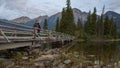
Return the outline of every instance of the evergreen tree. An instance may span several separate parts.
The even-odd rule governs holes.
[[[91,26],[90,28],[91,22],[91,11],[89,11],[89,16],[88,14],[87,20],[85,24],[84,29],[87,34],[90,34],[91,29],[90,31]]]
[[[70,4],[71,6],[70,0],[67,0],[67,4],[65,5],[67,5],[67,9],[71,8]]]
[[[74,35],[76,27],[75,29],[74,17],[73,12],[73,11],[70,5],[70,0],[67,0],[67,7],[65,8],[63,8],[62,14],[62,18],[60,22],[60,30],[61,32],[69,34]]]
[[[110,22],[108,16],[106,16],[104,23],[104,35],[107,36],[110,34],[110,26],[111,28]]]
[[[97,36],[99,36],[99,32],[100,26],[100,17],[98,17],[97,22]]]
[[[65,8],[63,8],[62,13],[62,17],[60,21],[60,32],[64,32],[64,29],[66,28],[65,24],[66,26],[65,19],[65,11],[66,13]]]
[[[96,12],[96,8],[94,8],[94,11],[91,16],[91,21],[90,28],[91,26],[90,31],[91,29],[90,34],[92,35],[96,35],[97,33],[97,17]]]
[[[44,24],[43,29],[46,30],[48,29],[48,25],[47,20],[46,18],[44,21]]]
[[[65,22],[67,27],[66,28],[66,32],[65,33],[73,35],[75,32],[75,27],[74,18],[73,11],[70,5],[70,0],[67,0],[67,4],[66,13],[66,22]]]
[[[90,35],[96,35],[97,33],[97,21],[96,8],[94,8],[94,11],[91,15],[90,11],[87,19],[87,22],[85,24],[85,32]]]
[[[106,16],[104,24],[104,35],[109,37],[116,38],[117,32],[117,30],[116,25],[112,17],[110,20],[108,16]]]
[[[77,30],[75,36],[76,34],[76,37],[80,38],[84,38],[85,36],[85,35],[82,23],[81,19],[78,18],[78,20],[76,28]]]
[[[116,25],[113,19],[113,16],[110,21],[111,25],[110,31],[110,35],[111,37],[116,38],[117,34],[117,30]]]
[[[104,18],[103,20],[105,6],[103,6],[102,12],[100,18],[98,20],[98,24],[97,25],[98,29],[98,33],[97,33],[99,37],[103,37],[104,35],[104,20],[103,22]]]
[[[104,24],[103,19],[103,15],[102,15],[98,18],[97,27],[97,34],[99,37],[103,37],[104,33]]]
[[[59,18],[57,18],[56,23],[56,31],[59,32],[60,31],[60,27]]]
[[[77,27],[76,26],[77,30],[82,30],[83,29],[81,20],[79,19],[78,18]]]

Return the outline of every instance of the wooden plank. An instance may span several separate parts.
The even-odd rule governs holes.
[[[16,48],[22,47],[31,46],[32,44],[32,42],[22,42],[18,43],[11,43],[7,44],[9,43],[0,44],[0,50],[3,50]]]

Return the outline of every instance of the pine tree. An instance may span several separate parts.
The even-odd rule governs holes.
[[[78,18],[77,27],[76,26],[77,30],[82,30],[83,29],[81,20],[79,19]]]
[[[67,7],[65,8],[63,8],[62,14],[62,18],[60,22],[60,30],[61,32],[69,34],[74,35],[76,27],[75,28],[74,18],[73,11],[70,5],[70,0],[67,0]]]
[[[66,26],[65,19],[65,12],[66,14],[65,8],[63,8],[62,13],[62,17],[60,21],[60,32],[65,32],[64,29],[66,28],[65,24]]]
[[[91,11],[89,11],[89,16],[88,14],[87,20],[85,24],[84,29],[87,34],[90,34],[91,29],[90,31],[91,26],[90,28],[91,22]]]
[[[92,35],[96,35],[97,33],[97,17],[96,12],[96,8],[94,8],[94,11],[91,16],[91,21],[90,28],[91,26],[90,31],[91,29],[90,34]]]
[[[97,34],[98,38],[100,34],[99,31],[101,26],[100,25],[100,17],[98,17],[97,22]]]
[[[97,35],[97,21],[96,8],[94,8],[94,10],[92,14],[89,12],[89,14],[87,20],[85,24],[85,31],[88,35],[92,36],[90,35]]]
[[[97,27],[97,34],[99,37],[103,37],[104,35],[104,24],[103,19],[103,15],[102,15],[98,18]]]
[[[113,19],[113,16],[110,21],[111,26],[110,29],[110,36],[114,38],[116,38],[117,34],[117,30],[116,25]]]
[[[48,25],[47,20],[46,18],[44,21],[44,24],[43,29],[46,30],[48,29]]]
[[[98,21],[97,28],[98,26],[98,35],[99,37],[103,37],[104,35],[104,19],[103,18],[104,14],[105,6],[103,6],[102,12],[100,17]]]
[[[71,8],[70,4],[71,6],[70,0],[67,0],[67,4],[65,5],[67,5],[67,9]]]
[[[66,32],[65,33],[73,35],[75,32],[75,27],[74,18],[73,11],[70,5],[70,0],[67,0],[67,4],[66,13],[66,22],[65,22],[67,27],[66,28]]]
[[[108,37],[115,38],[116,38],[117,32],[116,24],[115,23],[112,17],[110,20],[108,16],[106,16],[104,24],[104,35]]]
[[[111,27],[110,22],[108,16],[106,16],[104,23],[104,35],[107,36],[110,34],[110,25]]]
[[[85,36],[84,29],[83,28],[82,21],[79,17],[78,20],[76,28],[76,35],[75,33],[76,37],[80,38],[84,38]]]
[[[59,32],[60,31],[60,27],[59,18],[57,18],[56,23],[56,31]]]

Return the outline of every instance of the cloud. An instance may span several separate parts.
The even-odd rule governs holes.
[[[3,19],[9,19],[14,18],[20,16],[21,16],[21,12],[20,14],[17,10],[13,10],[6,8],[6,3],[4,3],[4,4],[0,6],[0,18]]]
[[[109,5],[109,9],[114,10],[115,10],[118,9],[116,10],[120,9],[119,5],[120,7],[120,0],[116,0],[108,4]]]
[[[40,0],[42,1],[38,0],[0,0],[0,15],[3,15],[1,16],[0,17],[0,18],[11,19],[13,19],[17,17],[23,16],[27,16],[31,18],[33,18],[37,17],[41,15],[52,15],[57,12],[61,11],[63,6],[64,6],[64,3],[62,3],[66,0],[61,0],[63,1],[60,0],[57,1],[53,0],[49,1],[50,0]],[[60,4],[55,4],[59,2],[58,1],[61,1],[59,3]]]
[[[119,8],[120,4],[120,0],[106,0],[105,2],[104,0],[105,6],[105,11],[113,11],[119,13],[120,13],[120,6]]]
[[[14,18],[22,16],[22,12],[23,13],[22,11],[25,9],[24,6],[26,3],[26,1],[24,0],[0,0],[0,18],[3,19],[3,18],[8,19],[14,19]]]
[[[66,0],[0,0],[0,18],[5,19],[10,19],[8,20],[23,16],[27,16],[31,18],[33,18],[37,17],[41,15],[49,15],[49,16],[61,11],[62,9],[66,4]],[[89,10],[93,10],[94,7],[96,7],[98,11],[98,14],[100,14],[103,6],[105,3],[106,7],[106,11],[111,10],[113,10],[119,13],[120,13],[119,8],[120,10],[120,0],[71,0],[71,4],[73,8],[79,8],[80,10],[88,12]]]

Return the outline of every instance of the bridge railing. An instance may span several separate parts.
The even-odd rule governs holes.
[[[54,40],[73,40],[75,37],[71,35],[59,32],[53,31],[48,31],[48,33],[47,33],[50,38]]]
[[[16,39],[16,37],[21,36],[18,38],[22,37],[21,38],[24,36],[26,36],[28,38],[27,36],[32,36],[34,31],[33,27],[31,27],[23,25],[17,24],[19,23],[9,22],[4,20],[0,20],[0,41],[2,39],[5,40],[6,38],[7,42],[11,42],[10,41],[9,39],[13,38]],[[5,39],[3,39],[3,38],[4,38]]]
[[[13,38],[14,39],[18,39],[16,38],[21,39],[28,39],[29,38],[30,39],[31,38],[32,40],[34,32],[34,28],[32,27],[22,25],[14,23],[10,23],[3,21],[1,22],[0,20],[0,31],[3,37],[9,42],[9,39]],[[37,39],[43,40],[47,39],[48,41],[48,39],[53,40],[58,40],[56,41],[63,40],[69,40],[73,39],[73,36],[63,33],[59,32],[57,32],[49,30],[44,30],[42,29],[39,35],[41,36],[37,36]],[[1,35],[0,38],[2,38]],[[18,36],[19,35],[21,36]]]
[[[32,29],[34,28],[29,26],[18,24],[20,23],[16,23],[4,20],[0,20],[0,25],[9,26],[14,27],[18,27],[28,29]]]
[[[15,27],[8,26],[0,25],[0,30],[7,31],[22,31],[23,32],[24,31],[29,32],[33,32],[33,30],[29,29],[27,29]]]

